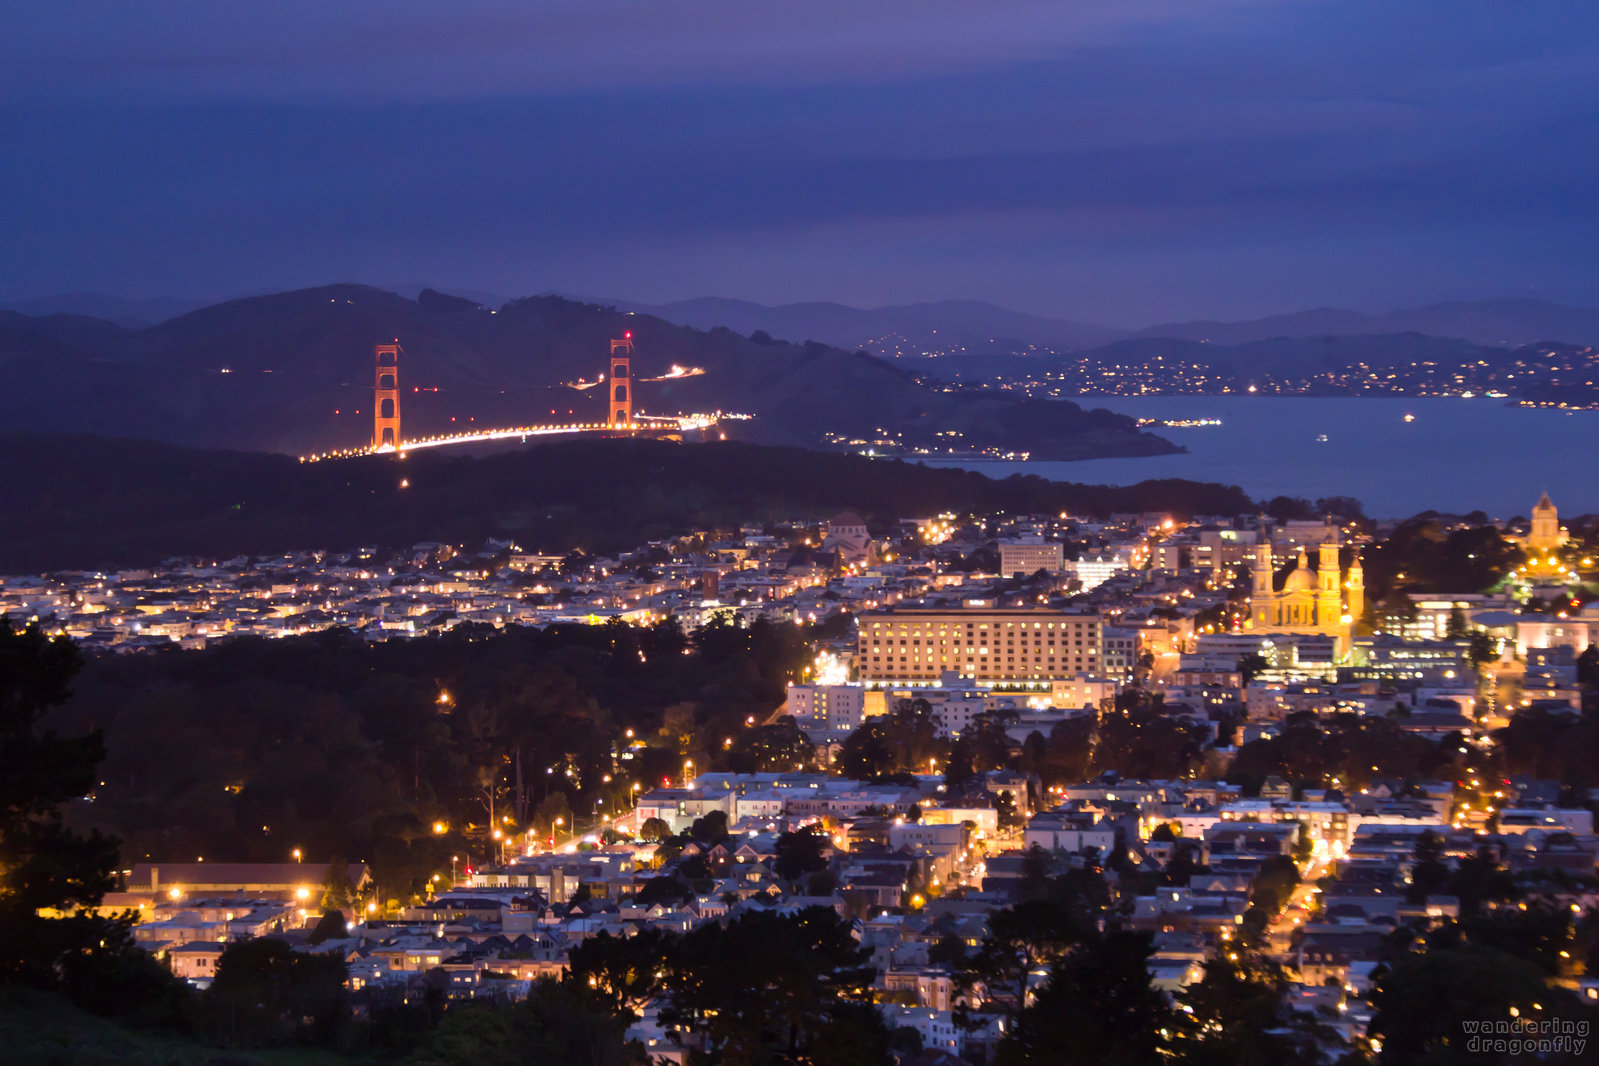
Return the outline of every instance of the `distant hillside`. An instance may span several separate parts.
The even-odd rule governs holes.
[[[1553,343],[1530,344],[1512,349],[1411,332],[1383,335],[1280,337],[1231,345],[1164,337],[1131,338],[1078,354],[1025,357],[943,357],[912,362],[927,375],[971,389],[1002,390],[1009,393],[1070,398],[1092,395],[1213,394],[1250,391],[1272,394],[1340,396],[1433,396],[1492,393],[1540,403],[1582,407],[1599,406],[1599,348]]]
[[[143,328],[204,306],[203,301],[172,299],[135,300],[95,293],[70,293],[0,304],[0,311],[10,311],[31,316],[40,316],[62,314],[99,318],[128,328]]]
[[[1248,512],[1254,506],[1239,488],[1171,480],[1121,487],[1084,486],[1019,476],[996,481],[975,473],[844,454],[726,442],[695,444],[623,439],[574,439],[480,457],[430,452],[306,464],[281,455],[188,449],[159,443],[51,434],[0,433],[0,497],[16,520],[0,526],[0,573],[145,565],[176,555],[228,556],[310,549],[346,550],[363,544],[406,545],[422,541],[478,544],[489,536],[514,538],[526,548],[554,552],[615,550],[694,529],[858,511],[881,530],[903,517],[956,510],[1097,514],[1165,510],[1179,514]]]
[[[824,301],[770,306],[734,299],[700,298],[662,305],[620,304],[625,308],[653,314],[666,320],[703,329],[723,326],[745,334],[760,330],[778,338],[797,341],[813,340],[890,357],[919,355],[928,351],[1008,354],[1035,346],[1064,351],[1096,346],[1126,335],[1124,330],[1016,312],[979,301],[947,301],[864,309]]]
[[[523,299],[494,310],[429,290],[414,300],[366,286],[342,285],[228,301],[137,330],[74,316],[31,317],[0,311],[0,423],[15,429],[101,433],[194,445],[303,453],[362,444],[371,438],[372,345],[398,338],[404,349],[400,373],[404,432],[410,437],[481,427],[602,418],[604,391],[569,387],[605,373],[610,339],[631,330],[635,343],[636,409],[659,413],[722,410],[754,414],[755,420],[735,425],[738,434],[769,443],[818,445],[829,435],[931,445],[952,430],[966,446],[1017,448],[1051,459],[1150,454],[1174,450],[1167,441],[1138,432],[1130,419],[1065,403],[1023,404],[1013,398],[966,395],[927,387],[914,374],[872,357],[819,344],[758,343],[728,329],[699,331],[649,316],[552,297]],[[690,373],[661,381],[675,364]]]
[[[1509,299],[1448,302],[1374,315],[1326,308],[1237,322],[1197,321],[1160,324],[1138,331],[1138,337],[1186,339],[1224,345],[1235,345],[1281,337],[1294,338],[1342,335],[1374,335],[1412,332],[1502,347],[1515,347],[1543,341],[1587,345],[1599,344],[1599,309],[1575,308],[1537,300]]]
[[[1241,321],[1196,320],[1164,323],[1132,331],[1016,312],[978,301],[947,301],[863,310],[835,303],[801,303],[773,306],[732,299],[702,298],[661,305],[621,304],[671,321],[707,329],[722,325],[746,334],[759,329],[778,337],[796,340],[811,339],[896,357],[1014,355],[1043,351],[1078,353],[1125,338],[1167,338],[1232,346],[1271,339],[1418,333],[1500,347],[1514,347],[1540,342],[1561,342],[1579,345],[1599,344],[1599,309],[1570,307],[1545,301],[1517,299],[1445,302],[1373,315],[1329,307]]]
[[[1174,452],[1173,445],[1137,430],[1130,419],[1061,403],[1035,403],[941,391],[885,361],[821,344],[760,344],[726,328],[703,332],[643,315],[552,297],[532,297],[495,309],[427,290],[415,301],[379,289],[345,284],[228,301],[139,330],[68,315],[37,318],[0,311],[0,418],[7,427],[48,432],[94,432],[187,444],[305,453],[371,441],[372,345],[398,338],[405,351],[399,371],[405,436],[603,418],[604,392],[570,387],[608,370],[609,339],[633,331],[636,410],[654,412],[737,411],[757,417],[732,429],[749,440],[816,446],[832,438],[947,444],[943,432],[971,447],[1007,447],[1058,459]]]

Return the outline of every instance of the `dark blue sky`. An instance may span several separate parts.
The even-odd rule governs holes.
[[[1561,0],[1426,3],[1211,0],[813,0],[784,4],[745,0],[363,0],[242,4],[195,0],[21,0],[0,37],[0,301],[71,291],[203,298],[333,281],[414,282],[515,294],[552,290],[654,301],[718,294],[774,302],[830,298],[860,306],[960,296],[1119,326],[1196,316],[1238,317],[1331,304],[1377,310],[1445,298],[1520,295],[1599,304],[1599,5]]]

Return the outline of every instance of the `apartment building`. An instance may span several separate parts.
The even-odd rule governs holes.
[[[1041,683],[1101,672],[1103,657],[1102,621],[1098,614],[1072,614],[1046,608],[965,607],[961,608],[903,608],[862,614],[858,619],[857,658],[860,679],[866,683],[940,680],[946,672],[989,685]]]

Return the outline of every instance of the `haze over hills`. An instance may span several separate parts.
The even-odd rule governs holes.
[[[76,315],[33,317],[0,311],[0,416],[10,428],[119,435],[187,444],[302,453],[365,444],[371,436],[372,345],[397,337],[404,348],[400,379],[405,436],[542,423],[601,420],[604,393],[571,387],[605,372],[610,339],[631,329],[635,344],[636,409],[661,413],[725,410],[753,414],[754,420],[735,424],[738,435],[764,442],[817,446],[834,437],[1016,449],[1059,458],[1148,454],[1172,450],[1170,443],[1137,430],[1131,418],[1069,404],[950,392],[926,385],[914,374],[873,357],[819,344],[758,343],[727,329],[699,331],[640,314],[553,297],[533,297],[488,310],[474,301],[429,291],[414,300],[364,285],[338,285],[227,301],[139,330]]]
[[[66,293],[39,298],[0,303],[0,311],[9,311],[30,316],[45,316],[62,314],[97,318],[130,328],[143,328],[189,312],[205,305],[205,301],[176,298],[130,299],[99,293]]]
[[[982,301],[954,300],[865,309],[829,302],[794,303],[772,307],[742,300],[709,297],[658,305],[619,303],[621,307],[653,314],[666,320],[707,330],[721,325],[746,334],[761,330],[775,337],[797,341],[814,340],[846,348],[861,348],[880,355],[911,354],[930,346],[942,350],[978,346],[987,349],[996,338],[1004,341],[1006,350],[1030,344],[1064,350],[1097,346],[1126,335],[1129,331],[1012,311]]]
[[[791,340],[816,339],[846,348],[863,348],[880,355],[901,357],[929,353],[974,355],[1023,353],[1035,348],[1077,352],[1129,337],[1158,337],[1232,345],[1282,338],[1419,333],[1506,348],[1548,340],[1582,345],[1599,343],[1599,309],[1577,308],[1539,300],[1517,299],[1448,302],[1375,314],[1325,308],[1233,322],[1201,320],[1158,324],[1135,330],[1025,314],[977,301],[949,301],[861,310],[836,303],[798,303],[771,307],[745,301],[705,298],[662,305],[620,304],[673,321],[708,329],[720,325],[745,333],[761,330]]]
[[[1236,321],[1198,319],[1127,328],[1019,312],[979,300],[948,300],[869,308],[822,301],[767,305],[740,299],[705,297],[658,304],[602,297],[571,297],[576,300],[649,315],[704,331],[724,327],[746,335],[761,330],[778,339],[799,342],[814,340],[852,351],[862,349],[886,356],[907,356],[930,352],[976,354],[1015,354],[1038,348],[1076,352],[1132,337],[1159,337],[1232,345],[1279,338],[1419,333],[1505,348],[1545,341],[1599,345],[1599,309],[1521,298],[1448,301],[1374,314],[1338,308],[1319,308]],[[178,298],[136,300],[96,293],[71,293],[0,304],[0,308],[32,316],[67,314],[99,318],[133,328],[146,327],[206,306],[206,301]],[[515,301],[486,289],[452,288],[448,291],[492,309]],[[413,282],[383,287],[411,299],[429,286]]]
[[[1599,309],[1577,308],[1528,298],[1447,302],[1377,314],[1326,308],[1239,322],[1196,321],[1160,324],[1137,331],[1139,337],[1166,337],[1235,345],[1281,337],[1301,337],[1417,333],[1463,340],[1482,345],[1513,347],[1544,341],[1586,345],[1599,343]]]

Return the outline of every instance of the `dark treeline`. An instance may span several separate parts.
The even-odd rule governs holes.
[[[385,899],[404,901],[433,873],[450,871],[450,855],[487,857],[490,826],[548,834],[557,817],[569,828],[625,809],[635,784],[644,789],[681,774],[685,757],[706,768],[728,735],[754,733],[745,721],[772,712],[806,657],[802,630],[759,622],[748,628],[715,624],[688,636],[670,622],[646,629],[620,625],[505,629],[465,626],[440,636],[371,644],[342,630],[287,640],[238,639],[208,649],[89,659],[58,718],[69,731],[102,730],[108,752],[91,800],[72,805],[72,822],[121,838],[124,866],[140,861],[285,861],[295,847],[311,858],[369,862]]]
[[[150,442],[63,435],[0,433],[0,497],[31,521],[0,532],[0,572],[147,565],[175,555],[229,556],[435,541],[478,544],[488,537],[515,538],[526,549],[612,551],[695,529],[857,511],[878,527],[902,517],[947,511],[1106,514],[1116,512],[1243,513],[1253,506],[1238,488],[1178,480],[1150,481],[1127,487],[1086,486],[1018,476],[997,481],[972,472],[800,449],[729,442],[679,444],[665,441],[592,439],[558,442],[480,457],[427,453],[304,464],[282,455],[195,450]]]

